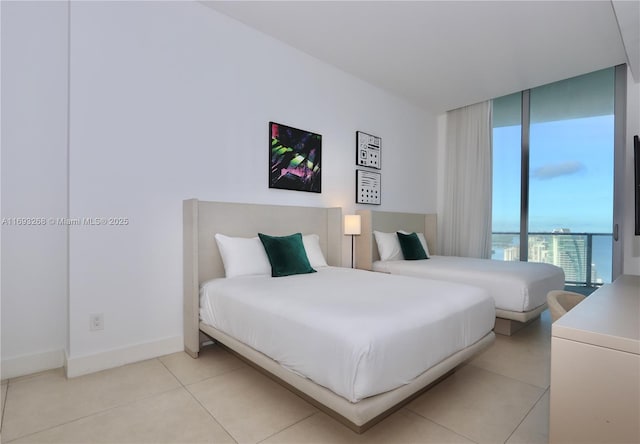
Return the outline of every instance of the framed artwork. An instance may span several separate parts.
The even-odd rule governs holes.
[[[362,170],[356,170],[356,203],[381,205],[381,174],[377,172]]]
[[[368,167],[377,169],[381,169],[381,138],[357,130],[356,135],[356,165],[361,166]]]
[[[270,140],[269,147],[270,158],[269,165],[269,188],[274,188],[321,193],[321,162],[322,136],[311,132],[276,123],[269,122],[269,136]]]

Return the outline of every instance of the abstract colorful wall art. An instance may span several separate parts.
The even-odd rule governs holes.
[[[273,188],[302,191],[321,193],[321,159],[322,139],[321,135],[276,123],[270,121],[269,126],[270,145],[269,188]]]

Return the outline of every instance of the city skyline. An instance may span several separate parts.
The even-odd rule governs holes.
[[[569,228],[572,232],[611,233],[613,216],[613,115],[535,123],[531,124],[530,145],[529,232],[548,232],[560,228]],[[494,169],[493,232],[519,232],[520,196],[520,125],[493,128]]]
[[[528,256],[530,261],[551,263],[562,267],[568,282],[586,282],[589,269],[591,284],[598,284],[611,281],[612,228],[613,220],[613,143],[614,118],[613,114],[593,117],[532,123],[530,128],[529,233],[549,233],[566,231],[561,235],[529,235]],[[521,126],[517,125],[493,128],[493,232],[520,233],[520,204]],[[494,235],[492,259],[520,260],[519,237]],[[591,241],[591,262],[587,264],[588,241]],[[609,234],[605,236],[592,236],[593,233]],[[576,236],[577,233],[591,233],[586,236]]]
[[[578,235],[560,231],[556,233],[537,235],[529,235],[528,240],[528,260],[532,262],[540,262],[552,264],[564,269],[566,282],[598,284],[611,282],[611,261],[612,235]],[[510,261],[520,261],[520,253],[519,238],[509,235],[494,235],[493,240],[492,259]],[[591,262],[587,263],[589,249],[591,249]],[[586,276],[589,270],[591,276]]]

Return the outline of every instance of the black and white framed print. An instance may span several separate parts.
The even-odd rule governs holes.
[[[361,166],[368,167],[377,169],[381,169],[381,138],[357,130],[356,135],[356,165]]]
[[[380,205],[381,203],[381,174],[377,172],[362,170],[356,170],[356,203]]]

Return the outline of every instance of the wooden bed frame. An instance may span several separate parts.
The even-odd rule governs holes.
[[[231,236],[254,237],[259,231],[275,235],[284,235],[296,232],[319,234],[321,247],[329,265],[341,267],[342,247],[342,212],[340,208],[318,208],[211,202],[190,199],[183,202],[184,294],[184,337],[185,351],[194,358],[198,357],[202,340],[208,340],[207,336],[220,343],[272,378],[355,431],[361,433],[417,396],[448,375],[458,366],[490,345],[495,337],[491,332],[471,346],[456,353],[420,375],[410,383],[393,390],[353,403],[308,379],[293,373],[265,355],[212,327],[199,321],[199,289],[201,284],[210,279],[224,277],[224,267],[214,237],[215,232]]]
[[[424,214],[393,212],[386,212],[367,210],[357,210],[357,214],[361,215],[361,235],[356,237],[356,268],[368,270],[372,270],[374,261],[379,261],[380,257],[374,237],[373,231],[392,232],[403,230],[424,233],[430,254],[437,254],[437,214]],[[495,333],[509,336],[540,317],[541,313],[548,307],[546,303],[530,311],[520,312],[496,309],[496,322],[494,328]]]

